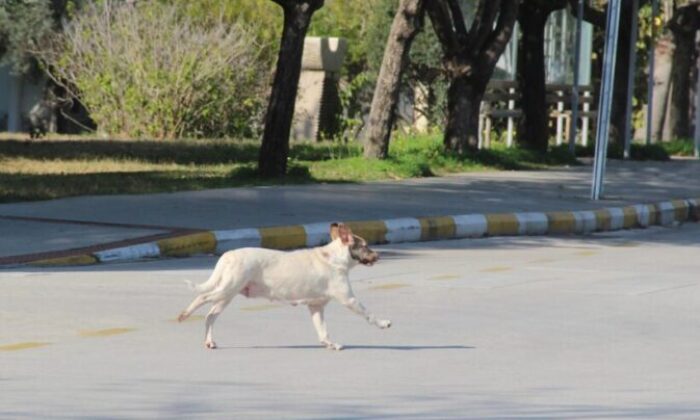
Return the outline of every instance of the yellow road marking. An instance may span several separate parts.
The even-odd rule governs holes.
[[[42,342],[23,342],[21,343],[17,343],[5,345],[0,345],[0,351],[16,351],[29,349],[42,347],[50,345],[52,343]]]
[[[253,312],[258,311],[262,311],[280,308],[284,306],[283,305],[275,304],[262,304],[260,305],[256,305],[246,306],[241,308],[242,311],[249,311]]]
[[[369,289],[372,290],[391,290],[400,288],[409,287],[409,285],[404,283],[386,283],[388,284],[384,284],[370,287]]]
[[[556,259],[550,258],[539,258],[541,259],[537,259],[530,261],[527,262],[529,263],[545,263],[556,262]]]
[[[583,256],[590,256],[595,255],[599,252],[595,251],[588,250],[586,251],[580,251],[576,253],[576,255]]]
[[[108,328],[110,329],[88,330],[83,330],[79,332],[79,335],[83,337],[104,337],[118,335],[123,334],[134,331],[134,328]]]
[[[512,267],[504,266],[493,266],[495,267],[491,267],[480,270],[482,272],[500,272],[509,271],[513,269]]]
[[[431,280],[439,281],[442,280],[456,280],[460,278],[460,276],[452,274],[443,274],[445,275],[440,275],[429,278]]]
[[[205,319],[205,316],[201,315],[191,315],[191,316],[186,319],[186,320],[180,322],[188,322],[197,321],[201,321]],[[167,320],[168,322],[179,323],[178,319],[176,318]]]

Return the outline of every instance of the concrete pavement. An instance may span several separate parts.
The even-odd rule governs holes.
[[[281,244],[304,245],[311,235],[307,229],[300,238],[297,226],[314,224],[315,236],[329,221],[359,221],[413,218],[412,226],[419,231],[421,223],[436,231],[444,230],[442,217],[453,215],[477,215],[568,211],[583,211],[700,197],[700,163],[692,160],[667,162],[625,162],[613,161],[609,163],[604,201],[594,202],[589,199],[591,168],[587,166],[546,171],[490,172],[472,173],[443,177],[372,183],[240,188],[146,195],[80,197],[43,202],[0,204],[0,264],[42,262],[46,264],[83,264],[98,261],[94,253],[118,249],[128,248],[128,252],[119,254],[120,258],[168,255],[187,255],[205,250],[218,250],[217,239],[202,232],[281,226],[273,235],[297,238],[281,240]],[[259,233],[253,232],[252,238],[247,236],[237,243],[260,245]],[[197,242],[172,240],[189,234]],[[163,248],[175,250],[173,254],[162,253]],[[235,232],[235,240],[240,240],[240,232]],[[421,233],[412,232],[421,239]]]
[[[203,308],[200,317],[178,325],[173,319],[193,297],[182,280],[205,281],[215,261],[214,256],[51,269],[28,267],[0,272],[0,418],[93,419],[190,419],[273,418],[278,419],[479,418],[688,418],[700,418],[700,279],[697,260],[700,250],[700,224],[679,227],[597,233],[589,237],[508,237],[428,242],[377,247],[383,258],[374,267],[359,267],[350,274],[356,296],[377,315],[393,320],[393,328],[380,331],[338,304],[330,304],[326,313],[331,338],[347,346],[345,351],[333,352],[319,347],[307,308],[275,305],[264,300],[236,299],[218,320],[215,333],[221,349],[213,351],[203,348]]]

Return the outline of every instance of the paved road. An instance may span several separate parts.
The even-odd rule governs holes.
[[[353,274],[356,294],[377,314],[395,322],[390,330],[377,330],[338,305],[330,305],[327,317],[332,338],[346,345],[348,350],[333,352],[316,347],[314,330],[305,309],[242,299],[236,302],[220,317],[216,337],[221,350],[204,350],[202,318],[178,325],[172,319],[192,297],[181,280],[204,281],[215,260],[209,257],[57,270],[25,269],[0,272],[0,418],[415,418],[552,417],[583,418],[700,417],[700,262],[700,224],[691,224],[676,228],[659,228],[575,238],[528,237],[432,242],[379,248],[384,260],[371,268],[358,268]]]

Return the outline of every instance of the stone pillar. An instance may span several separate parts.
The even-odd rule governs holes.
[[[347,50],[347,44],[344,38],[334,38],[306,37],[302,61],[302,69],[299,82],[294,114],[294,119],[291,136],[292,140],[302,141],[307,140],[315,141],[320,139],[324,136],[328,137],[335,133],[337,115],[340,111],[340,102],[338,92],[338,77],[342,62]]]

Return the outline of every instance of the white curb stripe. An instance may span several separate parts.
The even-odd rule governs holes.
[[[396,219],[384,220],[387,230],[385,237],[388,243],[413,242],[417,242],[421,240],[422,229],[419,220],[414,218],[400,218]]]
[[[548,219],[545,213],[514,213],[519,223],[519,235],[540,235],[545,234],[548,230]]]
[[[329,233],[331,222],[323,222],[319,223],[308,224],[302,225],[306,233],[306,247],[314,247],[324,245],[330,241],[330,235]]]
[[[261,247],[261,237],[258,229],[250,228],[244,228],[246,229],[241,229],[218,231],[213,232],[217,242],[216,249],[217,253],[223,253],[229,250],[246,247]]]
[[[642,227],[647,227],[652,224],[651,215],[648,205],[634,205],[635,210],[637,215],[637,223]]]
[[[624,228],[624,211],[620,208],[606,208],[610,215],[610,231],[620,230]]]
[[[574,216],[576,221],[576,225],[575,232],[580,233],[587,234],[595,231],[597,226],[597,222],[595,214],[593,211],[576,211],[572,212]]]
[[[675,220],[675,208],[671,202],[661,202],[656,205],[659,211],[659,224],[664,226],[672,224]]]
[[[93,253],[93,255],[101,262],[111,262],[133,260],[147,258],[154,258],[160,256],[160,250],[158,246],[155,242],[146,243],[100,251]]]
[[[477,237],[481,237],[486,235],[488,223],[485,214],[469,214],[467,215],[460,215],[452,216],[455,223],[455,237],[458,238]]]

